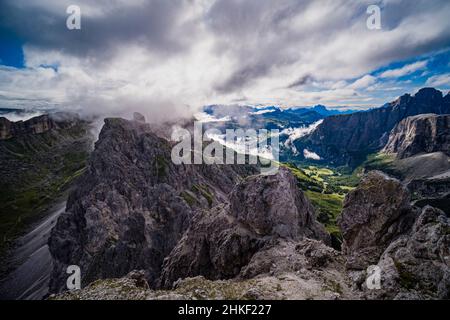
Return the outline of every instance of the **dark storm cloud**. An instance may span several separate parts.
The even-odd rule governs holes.
[[[274,1],[268,0],[252,1],[230,0],[217,0],[213,5],[207,15],[206,19],[208,26],[218,39],[216,49],[219,54],[228,54],[235,57],[239,62],[236,68],[230,77],[219,82],[215,87],[219,92],[226,93],[232,92],[269,73],[275,67],[284,63],[293,62],[285,50],[280,50],[281,42],[290,41],[291,31],[282,24],[299,10],[305,9],[307,1]]]
[[[123,48],[130,44],[136,44],[154,52],[165,54],[175,53],[184,49],[189,46],[188,38],[195,34],[195,25],[187,21],[183,26],[178,25],[181,15],[190,1],[182,1],[151,0],[135,5],[121,5],[114,1],[91,1],[89,5],[99,9],[101,14],[85,15],[83,3],[72,2],[81,6],[82,16],[82,29],[74,31],[66,29],[66,20],[68,16],[66,12],[67,5],[59,1],[55,1],[51,4],[26,2],[14,0],[1,0],[0,5],[0,27],[3,32],[11,32],[23,40],[27,44],[41,49],[56,50],[75,56],[93,58],[105,58],[113,54],[117,48]]]
[[[269,65],[264,65],[260,64],[260,65],[245,67],[239,70],[234,72],[231,77],[224,82],[216,86],[216,90],[219,92],[224,93],[232,92],[240,89],[250,82],[252,79],[256,79],[266,74]]]
[[[209,25],[218,38],[217,51],[238,57],[239,63],[231,76],[219,83],[216,87],[220,92],[231,92],[269,74],[277,67],[293,64],[301,58],[302,43],[309,38],[314,38],[317,43],[324,42],[336,31],[348,25],[349,21],[341,19],[342,15],[338,11],[341,5],[338,1],[324,1],[323,11],[335,11],[337,15],[331,15],[326,22],[318,25],[313,28],[306,26],[296,29],[292,28],[292,22],[310,8],[312,1],[284,0],[276,1],[266,0],[254,1],[232,0],[216,0],[207,17]],[[300,81],[309,81],[312,77],[308,74],[298,75]],[[300,85],[293,83],[292,87]]]
[[[289,85],[288,88],[297,88],[306,85],[310,83],[314,80],[314,77],[308,74],[309,75],[306,75],[301,77],[297,80]]]

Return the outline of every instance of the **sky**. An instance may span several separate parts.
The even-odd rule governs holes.
[[[0,108],[57,108],[94,113],[116,114],[128,110],[139,110],[157,120],[188,115],[205,105],[220,104],[277,105],[288,107],[323,104],[329,106],[346,106],[366,108],[380,106],[405,93],[414,93],[421,87],[435,87],[447,93],[450,89],[450,0],[311,0],[100,0],[1,0],[0,5]],[[81,30],[70,30],[66,27],[67,9],[72,4],[81,8]],[[381,30],[370,30],[367,26],[367,9],[372,4],[381,8]]]

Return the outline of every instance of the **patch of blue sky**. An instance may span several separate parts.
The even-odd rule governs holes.
[[[0,64],[3,65],[16,68],[25,68],[24,61],[23,44],[21,40],[17,37],[9,33],[4,30],[0,30]]]

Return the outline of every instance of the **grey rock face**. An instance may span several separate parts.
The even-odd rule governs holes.
[[[448,218],[442,211],[428,206],[423,209],[414,224],[410,232],[393,241],[384,252],[378,264],[381,269],[381,290],[366,290],[367,297],[375,299],[450,299],[450,223]]]
[[[209,280],[201,276],[183,279],[176,282],[171,290],[150,290],[145,288],[145,281],[139,271],[119,279],[97,280],[84,289],[51,296],[50,299],[63,300],[172,300],[280,300],[292,299],[297,300],[314,299],[327,300],[346,299],[359,299],[360,295],[351,290],[351,284],[342,269],[342,257],[335,251],[319,241],[306,239],[298,243],[290,241],[279,240],[276,246],[266,251],[259,252],[255,256],[254,262],[259,265],[259,259],[268,259],[273,262],[274,268],[270,272],[251,279]],[[319,268],[312,267],[309,256],[309,252],[317,252],[330,259],[328,263]]]
[[[313,220],[304,224],[305,217],[309,217],[308,204],[301,201],[302,194],[296,195],[297,190],[290,188],[290,174],[282,168],[279,175],[270,177],[252,176],[245,179],[234,188],[229,198],[229,202],[202,209],[194,215],[187,230],[165,261],[158,284],[169,291],[154,291],[146,289],[147,272],[131,274],[121,279],[96,282],[80,292],[55,297],[65,299],[122,298],[119,288],[131,288],[128,296],[132,299],[192,299],[260,298],[283,299],[287,298],[356,299],[448,299],[450,292],[450,220],[442,211],[428,206],[420,210],[409,204],[409,193],[398,181],[378,172],[370,172],[355,191],[349,195],[340,223],[344,234],[344,252],[340,253],[324,244],[328,240]],[[366,278],[365,269],[369,264],[378,265],[381,271],[381,290],[369,290],[365,283]],[[282,197],[267,197],[267,203],[261,204],[255,196],[270,190],[276,193],[283,189],[292,206],[281,206]],[[259,209],[257,214],[249,210],[252,206]],[[286,219],[293,219],[289,225],[285,224]]]
[[[408,191],[398,180],[391,178],[380,172],[376,171],[372,171],[363,178],[358,188],[348,194],[344,202],[344,206],[343,211],[338,223],[342,231],[344,240],[343,245],[343,252],[348,256],[347,263],[349,269],[364,269],[368,266],[376,263],[384,250],[395,237],[408,230],[414,218],[415,211],[410,204],[410,195]]]
[[[391,132],[388,142],[382,152],[397,154],[397,158],[402,159],[407,158],[420,153],[431,153],[441,151],[450,156],[450,115],[425,114],[407,118],[401,121]]]
[[[198,220],[194,220],[186,234],[164,263],[160,284],[163,287],[171,287],[172,283],[181,278],[201,275],[213,280],[220,279],[232,278],[238,275],[243,267],[247,265],[254,254],[264,247],[270,247],[273,241],[280,238],[287,239],[299,240],[305,237],[322,240],[329,244],[330,239],[324,228],[316,221],[312,206],[296,185],[295,179],[288,169],[281,168],[277,175],[269,176],[252,176],[247,178],[242,182],[231,192],[229,205],[218,206],[209,211],[199,215]]]
[[[138,122],[119,119],[106,119],[85,173],[81,178],[74,192],[70,195],[66,211],[59,219],[49,241],[50,250],[55,261],[50,290],[55,293],[64,289],[66,276],[65,271],[68,265],[79,265],[81,269],[83,286],[97,279],[123,276],[133,270],[145,270],[149,284],[153,285],[161,270],[163,260],[173,249],[189,226],[192,218],[199,210],[208,208],[220,202],[226,201],[227,195],[242,176],[254,172],[247,166],[175,166],[170,159],[171,145],[167,140],[158,137],[152,133],[150,125]]]
[[[423,207],[428,204],[441,209],[448,213],[450,209],[449,197],[450,193],[450,115],[423,114],[402,120],[392,131],[388,143],[382,151],[388,154],[396,154],[397,159],[396,162],[398,167],[404,170],[408,187],[412,194],[417,206]]]

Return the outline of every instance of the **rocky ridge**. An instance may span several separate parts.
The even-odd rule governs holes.
[[[169,288],[177,279],[201,275],[213,280],[233,278],[241,273],[246,274],[251,273],[251,277],[255,277],[258,273],[247,271],[246,267],[250,263],[255,254],[261,250],[269,250],[278,239],[298,241],[304,238],[316,239],[321,240],[325,243],[330,243],[330,237],[326,232],[323,226],[317,222],[312,206],[300,190],[296,186],[296,181],[292,174],[285,168],[281,168],[279,174],[272,176],[250,176],[236,186],[231,193],[229,204],[225,206],[221,205],[195,217],[191,227],[165,261],[161,277],[161,286]]]
[[[415,213],[410,203],[410,192],[397,180],[389,177],[383,173],[376,171],[372,171],[365,176],[356,190],[349,193],[345,199],[342,213],[337,222],[343,234],[343,252],[347,257],[347,266],[351,269],[365,269],[376,262],[384,250],[395,237],[406,232],[412,225]]]

